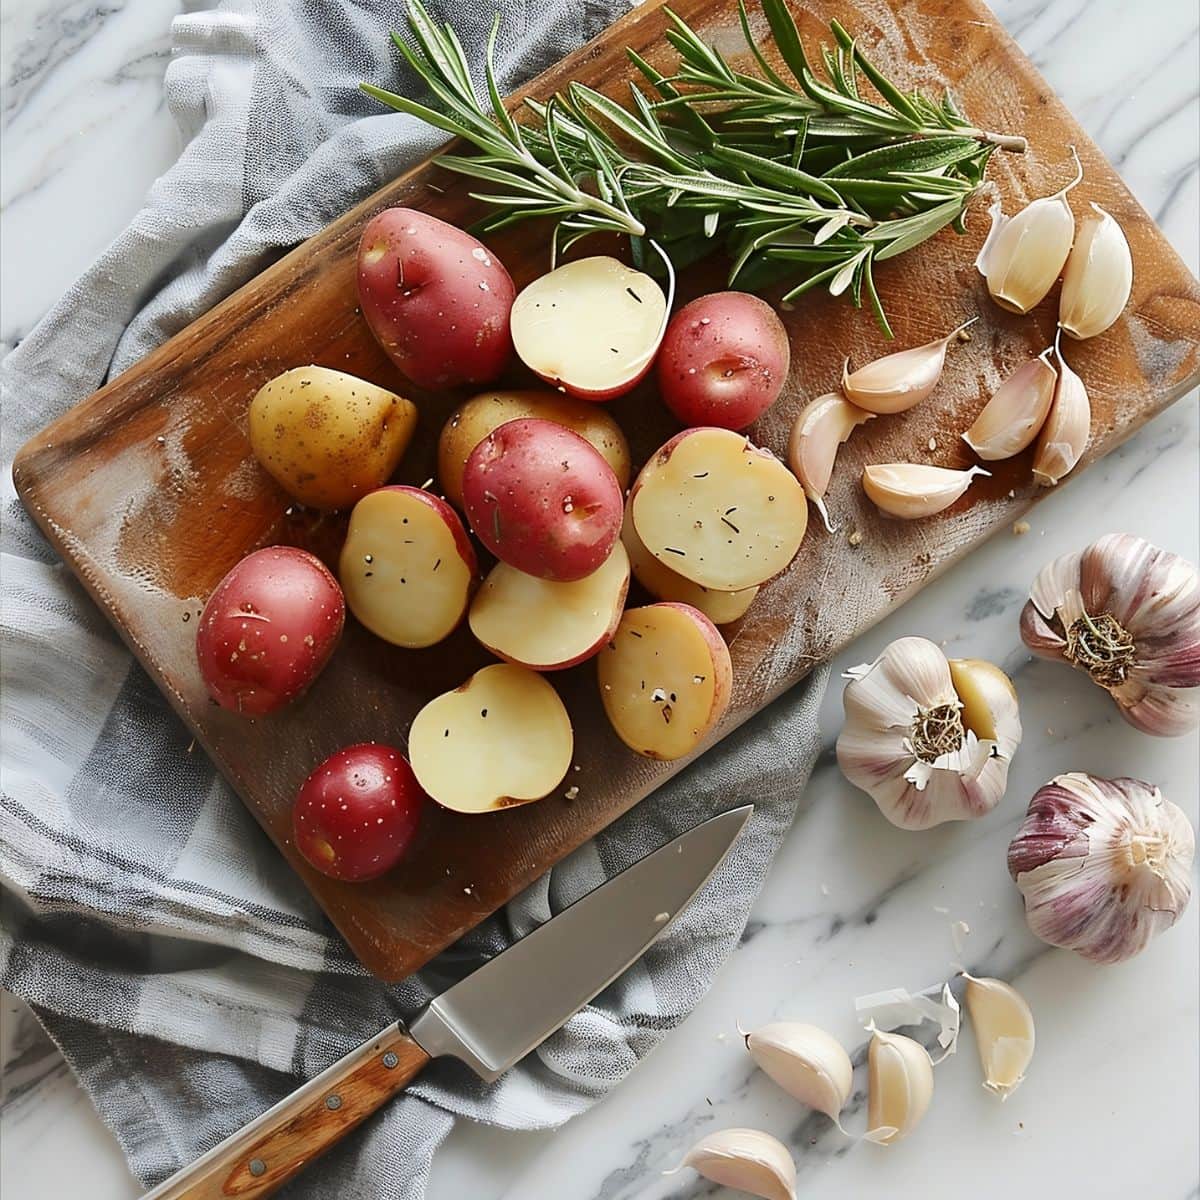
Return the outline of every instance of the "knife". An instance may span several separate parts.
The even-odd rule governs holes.
[[[410,1025],[394,1024],[349,1053],[256,1119],[144,1195],[143,1200],[256,1200],[275,1191],[406,1086],[431,1059],[445,1055],[462,1060],[486,1082],[492,1082],[531,1051],[633,963],[660,937],[721,863],[754,809],[748,804],[706,820],[599,886],[436,998]]]

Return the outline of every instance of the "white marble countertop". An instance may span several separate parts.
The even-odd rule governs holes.
[[[1119,527],[1196,559],[1200,508],[1197,403],[1191,396],[1036,510],[1027,536],[998,536],[859,641],[836,666],[864,661],[897,635],[922,634],[1010,669],[1020,691],[1026,739],[1013,767],[1008,802],[980,822],[909,835],[886,824],[824,754],[740,947],[694,1015],[597,1108],[557,1133],[513,1134],[461,1123],[435,1162],[430,1200],[627,1199],[710,1194],[690,1176],[660,1177],[699,1132],[728,1125],[754,1125],[782,1135],[796,1151],[804,1197],[911,1196],[1008,1200],[1012,1196],[1160,1197],[1175,1200],[1200,1196],[1197,1014],[1199,903],[1136,961],[1103,969],[1038,944],[1026,930],[1003,855],[1028,795],[1063,769],[1150,778],[1197,820],[1198,738],[1152,742],[1121,722],[1102,693],[1080,677],[1028,658],[1017,637],[1016,613],[1040,563]],[[17,341],[134,212],[149,184],[178,154],[178,136],[159,95],[170,19],[183,0],[6,0],[3,18],[3,343]],[[937,1071],[938,1097],[919,1136],[886,1152],[863,1145],[848,1151],[749,1065],[732,1030],[774,1018],[808,1019],[850,1038],[852,996],[893,986],[922,987],[944,978],[956,954],[949,929],[955,919],[972,929],[961,957],[981,971],[1017,981],[1038,1018],[1038,1053],[1027,1083],[1003,1106],[982,1091],[972,1043]],[[1194,0],[998,0],[997,13],[1103,148],[1195,272],[1199,260],[1200,20]],[[5,997],[0,1193],[29,1200],[124,1200],[139,1194],[111,1138],[26,1009]],[[828,752],[840,726],[840,685],[832,685],[821,722]]]

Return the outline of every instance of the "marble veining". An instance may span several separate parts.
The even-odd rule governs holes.
[[[824,752],[738,949],[692,1017],[598,1107],[557,1132],[515,1133],[460,1123],[434,1164],[431,1200],[657,1200],[727,1195],[688,1172],[665,1177],[697,1135],[732,1124],[767,1128],[791,1146],[805,1198],[887,1196],[945,1200],[1086,1195],[1094,1200],[1139,1195],[1175,1200],[1198,1197],[1197,960],[1200,902],[1136,961],[1104,969],[1041,945],[1027,931],[1003,858],[1028,796],[1052,775],[1070,768],[1150,778],[1197,820],[1199,740],[1150,741],[1121,722],[1104,696],[1080,676],[1025,654],[1015,623],[1030,580],[1042,562],[1120,527],[1196,558],[1200,499],[1196,398],[1177,405],[1037,508],[1023,537],[1002,532],[847,650],[836,669],[871,659],[892,637],[921,633],[959,654],[991,658],[1011,673],[1021,696],[1025,741],[1013,765],[1006,802],[982,821],[911,834],[893,828],[838,773],[832,750],[840,724],[840,682],[832,684],[821,715]],[[187,0],[6,0],[2,21],[3,245],[0,340],[16,342],[133,213],[151,182],[176,156],[180,141],[160,97],[170,18]],[[735,1029],[786,1017],[822,1024],[856,1051],[855,1095],[843,1118],[853,1136],[864,1124],[863,1032],[854,1024],[853,997],[890,987],[926,988],[944,981],[959,965],[1016,981],[1038,1017],[1038,1048],[1028,1082],[1003,1105],[981,1090],[973,1036],[966,1030],[958,1054],[937,1067],[934,1104],[918,1136],[884,1151],[843,1137],[824,1117],[809,1115],[751,1066]],[[1200,18],[1193,0],[998,0],[997,14],[1111,158],[1194,271],[1200,258]],[[0,1193],[35,1200],[128,1200],[138,1194],[114,1144],[28,1011],[4,998]],[[960,953],[950,928],[957,920],[970,926]]]

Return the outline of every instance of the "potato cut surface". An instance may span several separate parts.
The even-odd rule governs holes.
[[[648,550],[676,573],[707,588],[731,593],[763,583],[789,566],[799,548],[807,526],[807,502],[801,485],[787,468],[770,453],[754,447],[744,436],[726,430],[706,428],[686,431],[670,441],[645,465],[635,485],[630,504],[634,528]]]

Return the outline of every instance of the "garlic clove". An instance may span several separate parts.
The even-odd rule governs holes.
[[[902,1035],[887,1033],[875,1030],[868,1050],[868,1138],[882,1144],[891,1144],[909,1135],[925,1115],[932,1097],[933,1087],[933,1069],[929,1054],[919,1043]]]
[[[764,1200],[795,1200],[796,1171],[793,1159],[783,1144],[769,1134],[754,1129],[734,1128],[709,1133],[692,1146],[679,1166],[663,1174],[670,1175],[685,1167],[690,1167],[712,1182],[760,1197]]]
[[[1121,314],[1130,297],[1133,275],[1132,257],[1128,242],[1118,222],[1097,204],[1091,203],[1092,213],[1085,216],[1066,266],[1060,300],[1059,324],[1068,335],[1080,340],[1096,336],[1109,328]]]
[[[1023,365],[1005,379],[962,438],[980,458],[986,461],[995,461],[1011,457],[1028,447],[1037,436],[1049,413],[1053,402],[1058,374],[1047,358],[1049,347],[1043,354]]]
[[[1082,180],[1083,172],[1078,156],[1072,146],[1077,170],[1075,178],[1054,195],[1034,200],[1010,219],[993,210],[993,228],[977,261],[977,267],[985,277],[990,295],[1003,309],[1022,314],[1029,312],[1046,296],[1066,264],[1075,234],[1074,218],[1066,194]]]
[[[963,725],[982,741],[995,743],[1001,754],[1010,757],[1021,739],[1022,732],[1016,691],[1009,677],[991,662],[975,659],[950,659],[949,666],[952,684],[962,705],[961,714]]]
[[[1035,1033],[1033,1016],[1024,998],[1010,985],[1000,980],[989,978],[977,978],[964,974],[966,980],[965,1003],[974,1030],[984,1076],[984,1087],[1004,1099],[1023,1081],[1034,1051]]]
[[[942,338],[924,345],[893,353],[873,361],[851,373],[848,369],[848,360],[844,363],[842,389],[846,397],[854,404],[875,414],[892,414],[906,411],[928,397],[939,380],[943,371],[946,353],[950,342],[979,317],[973,317]]]
[[[1058,376],[1049,413],[1039,435],[1033,463],[1033,477],[1042,486],[1054,486],[1074,468],[1085,449],[1090,435],[1091,413],[1089,397],[1082,380],[1070,367],[1062,356],[1060,342],[1056,336],[1055,353],[1058,363]]]
[[[852,1065],[848,1054],[839,1042],[826,1032],[812,1025],[788,1022],[769,1023],[745,1035],[747,1048],[757,1065],[781,1087],[796,1099],[836,1121],[852,1090]]]
[[[831,393],[813,400],[802,409],[795,420],[789,440],[787,456],[788,465],[801,483],[807,496],[819,510],[828,531],[833,532],[823,498],[828,486],[838,449],[858,426],[874,418],[875,414],[852,405],[839,394]]]
[[[990,475],[988,471],[976,466],[962,471],[922,464],[893,463],[867,466],[862,474],[862,485],[867,495],[878,508],[889,515],[904,519],[917,519],[940,513],[958,500],[976,475]]]

